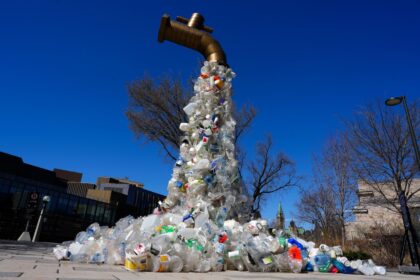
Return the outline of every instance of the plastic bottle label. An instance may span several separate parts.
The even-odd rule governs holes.
[[[264,257],[262,260],[265,265],[270,264],[274,261],[273,260],[271,256],[266,256],[268,257]]]
[[[238,259],[240,258],[240,254],[239,250],[235,250],[235,251],[228,252],[228,257],[231,259]]]

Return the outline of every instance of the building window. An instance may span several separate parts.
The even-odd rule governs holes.
[[[80,199],[77,207],[77,216],[83,219],[84,217],[85,219],[85,215],[87,208],[87,200],[85,199]]]
[[[77,210],[78,200],[76,197],[72,196],[71,196],[69,200],[68,206],[67,209],[67,213],[72,216],[76,215],[77,214]]]
[[[50,202],[47,205],[47,211],[50,212],[54,212],[56,208],[57,204],[58,206],[59,194],[57,192],[53,192],[49,191],[50,198]]]
[[[94,201],[90,201],[88,205],[88,206],[86,214],[86,218],[90,220],[94,220],[95,218],[96,207],[96,203]]]
[[[57,213],[66,214],[67,207],[69,199],[68,199],[67,195],[61,194],[58,201],[57,208],[56,206]]]
[[[108,224],[111,222],[111,210],[112,210],[110,206],[109,205],[105,205],[103,220],[103,223]]]
[[[4,193],[8,193],[9,191],[10,185],[10,181],[6,179],[1,179],[0,177],[0,192]]]
[[[95,216],[95,220],[100,221],[98,222],[102,222],[102,217],[104,213],[104,204],[100,203],[99,204],[98,202]]]

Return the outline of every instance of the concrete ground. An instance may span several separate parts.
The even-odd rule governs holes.
[[[127,271],[121,266],[86,264],[73,263],[66,261],[57,261],[52,253],[52,248],[56,245],[51,243],[22,243],[0,240],[0,280],[11,279],[18,280],[16,279],[69,280],[82,280],[86,279],[107,280],[128,280],[151,279],[155,280],[163,279],[179,279],[186,280],[190,279],[201,280],[213,280],[217,279],[230,280],[247,280],[255,279],[259,280],[270,279],[299,279],[303,280],[318,279],[357,279],[362,280],[367,279],[384,280],[399,279],[403,280],[408,279],[420,279],[419,276],[409,275],[405,275],[394,272],[390,272],[385,276],[376,276],[368,277],[361,275],[350,275],[323,273],[304,273],[300,274],[286,273],[255,273],[231,271],[224,272],[198,273],[163,273],[141,272],[131,272]]]

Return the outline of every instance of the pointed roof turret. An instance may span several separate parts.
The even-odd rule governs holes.
[[[281,203],[278,204],[278,209],[277,216],[281,216],[284,215]]]

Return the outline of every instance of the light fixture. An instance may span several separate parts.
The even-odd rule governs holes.
[[[393,106],[398,105],[403,101],[404,97],[404,96],[400,97],[392,97],[386,100],[385,103],[388,106]]]

